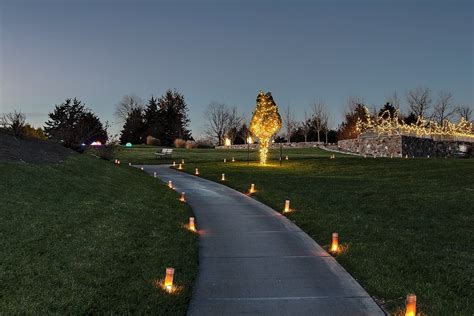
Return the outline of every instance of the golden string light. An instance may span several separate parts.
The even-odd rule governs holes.
[[[418,116],[416,123],[407,124],[400,119],[400,113],[398,109],[392,116],[388,110],[376,116],[372,116],[367,108],[365,108],[365,120],[357,119],[356,128],[357,133],[361,133],[365,131],[371,131],[379,135],[400,135],[422,137],[427,137],[435,139],[465,140],[474,141],[474,127],[473,123],[461,118],[458,123],[453,123],[445,119],[441,124]]]
[[[259,138],[259,143],[260,163],[265,164],[267,160],[269,146],[271,137],[281,128],[282,121],[278,111],[278,107],[274,101],[270,92],[264,95],[263,91],[259,91],[256,102],[257,102],[255,111],[254,111],[250,125],[250,130],[253,135]]]

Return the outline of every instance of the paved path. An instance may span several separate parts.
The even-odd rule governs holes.
[[[155,170],[162,181],[172,180],[177,192],[186,192],[187,200],[195,214],[197,227],[200,232],[199,249],[199,270],[188,313],[190,315],[224,315],[247,314],[278,315],[385,315],[359,284],[329,255],[307,235],[285,217],[259,202],[223,185],[174,170],[163,166],[144,166],[144,170],[152,175]]]

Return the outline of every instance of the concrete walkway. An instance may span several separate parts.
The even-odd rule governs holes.
[[[172,170],[167,166],[143,166],[145,171],[151,174],[156,171],[162,181],[172,180],[177,191],[186,193],[187,200],[195,214],[197,228],[200,232],[199,249],[199,270],[188,312],[189,315],[234,315],[238,314],[283,315],[386,315],[364,289],[330,256],[321,247],[289,220],[272,209],[257,201],[223,185],[194,176]]]

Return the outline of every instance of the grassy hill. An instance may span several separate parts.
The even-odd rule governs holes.
[[[71,155],[62,163],[44,163],[40,164],[6,161],[0,162],[0,260],[0,313],[8,314],[19,313],[33,314],[60,313],[82,314],[91,313],[118,313],[185,314],[197,268],[197,236],[183,228],[192,212],[188,207],[177,200],[177,195],[158,180],[148,176],[141,171],[123,164],[119,166],[85,155]],[[177,293],[169,294],[163,291],[159,285],[167,266],[175,267],[175,283],[179,287]]]

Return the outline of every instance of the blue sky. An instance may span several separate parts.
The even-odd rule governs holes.
[[[456,103],[474,106],[473,82],[474,10],[473,1],[360,0],[354,1],[135,1],[90,0],[51,1],[0,0],[0,113],[20,108],[34,125],[41,126],[54,106],[68,97],[78,97],[103,119],[112,122],[112,132],[118,132],[120,128],[115,122],[114,107],[123,95],[133,93],[145,99],[152,95],[160,95],[168,88],[176,88],[184,94],[190,109],[191,127],[194,135],[199,136],[205,123],[203,112],[212,100],[236,106],[250,118],[258,90],[271,91],[281,109],[290,104],[300,119],[312,100],[323,99],[330,107],[334,128],[341,121],[347,96],[354,95],[364,97],[368,105],[380,105],[396,90],[403,102],[406,91],[419,85],[430,87],[435,92],[445,90],[453,92]]]

